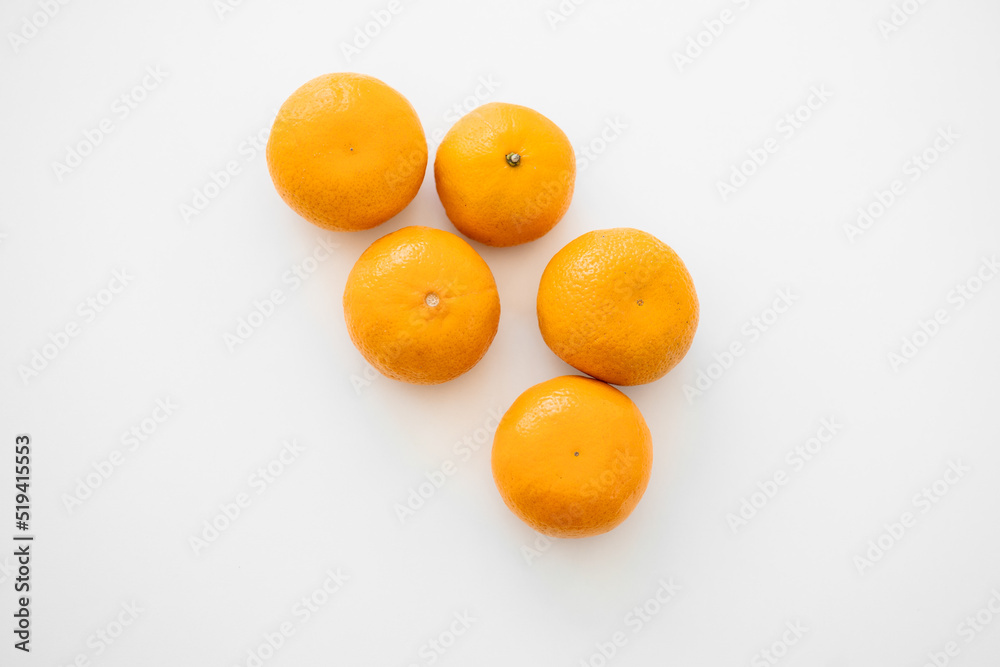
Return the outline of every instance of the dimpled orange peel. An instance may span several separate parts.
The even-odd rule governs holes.
[[[490,246],[511,246],[534,240],[547,233],[565,214],[570,204],[575,186],[576,164],[575,152],[564,132],[552,121],[531,108],[505,103],[489,103],[475,109],[459,120],[444,137],[435,157],[434,172],[437,191],[448,217],[460,232],[470,238]]]
[[[273,183],[281,198],[302,217],[322,228],[339,231],[354,231],[372,228],[388,220],[403,210],[416,195],[425,176],[428,154],[424,131],[414,108],[400,93],[374,77],[351,73],[335,73],[317,77],[297,89],[282,105],[273,124],[266,147],[267,162]]]
[[[699,320],[699,304],[692,279],[680,257],[667,245],[649,233],[632,228],[616,228],[588,232],[572,241],[556,253],[544,270],[539,287],[536,305],[539,327],[546,344],[564,361],[579,370],[605,382],[621,385],[638,385],[659,379],[680,362],[692,344]]]
[[[627,518],[641,499],[650,478],[652,459],[651,434],[637,406],[619,390],[601,381],[579,376],[562,376],[538,384],[521,394],[502,418],[495,435],[492,452],[492,472],[500,495],[510,510],[536,531],[552,537],[573,538],[597,535],[611,530]]]
[[[471,369],[486,353],[498,329],[500,303],[493,275],[485,262],[467,242],[451,232],[411,225],[376,240],[360,257],[349,274],[343,298],[345,320],[351,340],[369,363],[387,377],[418,384],[439,384],[455,378]]]

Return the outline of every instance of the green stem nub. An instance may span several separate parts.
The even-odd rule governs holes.
[[[507,162],[511,167],[515,167],[519,166],[521,160],[521,156],[517,153],[512,152],[505,156]]]

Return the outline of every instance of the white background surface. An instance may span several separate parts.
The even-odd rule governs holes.
[[[997,210],[1000,6],[987,0],[931,1],[888,37],[877,26],[894,11],[891,1],[662,3],[587,1],[553,27],[554,2],[410,2],[350,61],[341,50],[384,4],[248,0],[222,15],[211,2],[70,2],[24,43],[11,43],[40,5],[18,0],[3,7],[0,235],[0,429],[3,445],[0,541],[13,545],[13,439],[20,432],[33,437],[33,652],[12,650],[13,558],[0,556],[3,665],[248,665],[267,635],[288,621],[295,630],[266,665],[602,665],[597,646],[621,631],[627,639],[607,665],[772,665],[759,654],[796,622],[808,629],[777,665],[918,667],[955,640],[954,666],[1000,665],[1000,613],[968,642],[967,623],[1000,588],[1000,454],[998,443],[1000,280],[992,280],[959,309],[954,291],[1000,251]],[[535,107],[564,128],[581,157],[575,197],[567,217],[544,239],[511,250],[476,247],[494,270],[503,303],[499,334],[476,369],[443,387],[414,387],[369,374],[345,332],[340,300],[348,269],[372,240],[411,223],[451,230],[428,175],[416,200],[401,215],[369,233],[326,234],[297,217],[273,191],[263,157],[247,139],[266,129],[285,96],[315,75],[344,69],[378,76],[412,100],[434,147],[484,77],[497,83],[487,98]],[[531,384],[572,371],[543,345],[533,310],[538,278],[551,255],[582,232],[614,225],[645,228],[678,250],[694,277],[702,307],[700,328],[688,357],[662,381],[624,390],[643,410],[654,436],[655,460],[649,490],[629,521],[605,536],[547,546],[505,508],[491,481],[488,444],[467,456],[454,449]],[[779,150],[725,202],[716,184],[772,136]],[[231,352],[223,339],[275,288],[286,300],[246,342]],[[403,524],[394,506],[450,459],[458,470]],[[790,477],[758,513],[734,533],[726,519],[779,469]],[[252,500],[231,526],[196,555],[189,540],[242,492]],[[734,19],[694,62],[680,71],[673,56],[727,7]],[[853,243],[844,228],[898,178],[906,191]],[[888,357],[941,308],[949,319],[909,362],[894,370]],[[785,459],[831,416],[844,426],[800,471]],[[53,166],[106,118],[113,128],[75,170],[58,179]],[[181,210],[231,160],[241,169],[203,211],[186,221]],[[75,322],[81,329],[36,377],[18,373],[55,333]],[[959,135],[953,146],[915,181],[904,170],[945,127]],[[323,238],[340,245],[297,289],[282,277]],[[250,478],[292,438],[304,449],[261,494]],[[684,392],[736,340],[746,351],[702,394],[689,401]],[[338,569],[350,579],[305,622],[294,606]],[[857,564],[886,528],[909,510],[916,521],[871,567]],[[121,440],[167,398],[179,407],[133,452]],[[926,513],[913,497],[944,475],[953,460],[970,469]],[[116,449],[124,459],[87,499],[69,510],[65,500]],[[790,138],[777,125],[806,101],[814,85],[833,94]],[[123,269],[134,278],[92,321],[79,308]],[[628,614],[672,578],[681,590],[640,628]],[[141,83],[148,66],[168,74],[126,117],[115,100]],[[754,340],[747,333],[782,290],[791,290],[794,305]],[[97,638],[131,602],[143,611],[110,645]],[[475,620],[442,654],[429,647],[463,612]],[[604,147],[598,137],[615,120],[628,126]]]

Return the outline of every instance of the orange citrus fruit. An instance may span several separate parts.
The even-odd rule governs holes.
[[[346,325],[353,343],[372,366],[388,377],[416,384],[436,384],[446,382],[468,371],[484,356],[498,329],[500,303],[494,278],[487,264],[468,243],[450,232],[411,225],[376,240],[360,257],[349,274],[343,298]]]
[[[667,245],[648,233],[628,227],[588,232],[570,242],[553,257],[543,272],[537,298],[537,315],[542,336],[553,352],[573,367],[603,381],[620,385],[633,385],[651,382],[661,377],[680,362],[692,344],[699,318],[699,304],[692,279],[680,257]]]
[[[492,469],[495,483],[506,505],[527,524],[537,531],[550,536],[571,538],[595,535],[609,531],[626,519],[642,497],[651,475],[652,449],[650,432],[637,406],[618,389],[596,380],[579,376],[562,376],[538,384],[521,394],[502,418],[495,434],[492,452]]]
[[[567,137],[558,126],[537,111],[521,106],[503,103],[490,103],[477,108],[459,120],[444,137],[435,157],[434,172],[437,191],[448,217],[459,231],[470,238],[490,246],[511,246],[537,239],[549,231],[565,214],[571,202],[575,183],[576,165],[575,153]]]
[[[378,79],[354,73],[335,73],[318,77],[301,86],[282,105],[273,124],[266,147],[267,162],[274,185],[282,199],[301,216],[322,228],[340,231],[352,231],[372,228],[388,220],[403,210],[416,195],[424,178],[428,157],[425,135],[415,110],[402,95]]]

